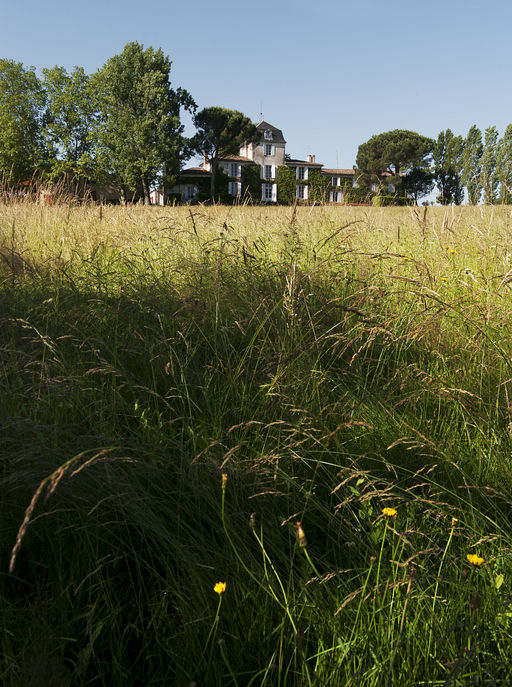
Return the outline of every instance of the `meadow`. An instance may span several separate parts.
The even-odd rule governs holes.
[[[398,208],[346,207],[101,207],[63,203],[49,208],[22,201],[0,205],[0,682],[8,687],[145,686],[214,687],[328,685],[387,687],[422,685],[506,685],[512,683],[512,518],[512,211],[510,207]]]

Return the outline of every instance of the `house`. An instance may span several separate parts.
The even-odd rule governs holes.
[[[286,141],[282,131],[264,120],[256,126],[258,135],[255,141],[243,143],[239,150],[239,155],[220,156],[217,161],[217,169],[223,178],[223,185],[218,192],[220,198],[242,199],[249,198],[266,203],[278,203],[286,204],[296,202],[343,203],[348,189],[357,186],[354,169],[323,169],[323,164],[316,161],[315,155],[307,155],[305,160],[291,158],[286,152]],[[169,195],[178,199],[182,202],[192,202],[209,197],[207,179],[211,178],[210,163],[205,159],[200,167],[186,169],[181,172],[179,183],[172,188]]]

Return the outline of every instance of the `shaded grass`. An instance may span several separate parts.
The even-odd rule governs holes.
[[[0,301],[1,361],[2,592],[2,679],[8,684],[32,684],[34,673],[54,673],[58,684],[281,684],[500,684],[508,678],[510,547],[510,356],[507,263],[508,217],[505,212],[483,232],[484,216],[435,213],[431,226],[408,211],[302,210],[292,224],[286,211],[253,210],[105,210],[100,223],[96,210],[19,207],[2,209],[8,248],[24,262],[4,261]],[[296,521],[302,522],[308,541],[307,556],[296,543]],[[466,553],[485,553],[485,567],[472,570]],[[213,586],[219,579],[228,582],[219,612]],[[398,509],[397,521],[385,523],[380,510],[388,504]],[[41,483],[40,493],[23,531],[25,512]],[[224,503],[221,499],[222,472],[229,474]],[[11,575],[6,572],[18,537]],[[257,528],[248,526],[255,511]],[[468,232],[478,240],[467,246]]]

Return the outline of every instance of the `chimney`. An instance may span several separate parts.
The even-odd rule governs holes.
[[[307,162],[310,163],[315,163],[315,155],[309,154],[306,157]]]

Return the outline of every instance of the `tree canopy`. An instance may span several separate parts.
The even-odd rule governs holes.
[[[118,180],[121,185],[131,188],[142,187],[146,204],[150,202],[149,195],[150,185],[156,182],[166,169],[178,166],[180,153],[183,146],[183,126],[180,122],[180,107],[192,112],[196,106],[189,92],[180,88],[172,89],[169,78],[171,62],[160,49],[146,48],[135,41],[126,45],[122,53],[109,59],[94,77],[100,114],[98,133],[100,149],[99,156],[103,167]]]
[[[398,129],[373,136],[365,143],[359,146],[356,162],[357,168],[366,176],[381,181],[384,174],[388,175],[387,181],[394,184],[397,191],[405,185],[404,176],[415,168],[415,179],[420,178],[417,170],[427,167],[429,163],[429,157],[432,151],[434,142],[430,139],[412,131]]]
[[[33,69],[24,67],[23,64],[12,60],[0,59],[0,177],[12,184],[30,178],[43,157],[43,149],[41,135],[41,121],[45,99],[44,91]]]

